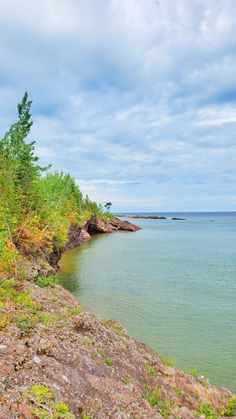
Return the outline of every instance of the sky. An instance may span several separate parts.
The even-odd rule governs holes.
[[[16,119],[16,106],[26,90],[33,101],[32,110],[34,123],[31,136],[37,143],[36,152],[43,164],[52,163],[54,170],[70,172],[77,181],[83,193],[99,203],[112,202],[112,211],[234,211],[236,207],[236,15],[235,0],[30,0],[0,0],[0,137]]]

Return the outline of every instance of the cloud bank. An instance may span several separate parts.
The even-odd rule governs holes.
[[[26,89],[33,100],[34,125],[32,135],[37,141],[37,152],[43,163],[53,163],[53,169],[71,172],[78,181],[83,191],[99,202],[112,201],[114,211],[137,210],[169,211],[180,210],[235,210],[236,198],[236,79],[236,9],[234,0],[178,0],[160,0],[159,4],[154,0],[59,0],[10,1],[2,0],[0,18],[0,51],[1,57],[0,80],[0,133],[4,133],[15,118],[16,105]]]

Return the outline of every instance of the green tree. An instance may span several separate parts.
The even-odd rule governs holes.
[[[31,129],[32,125],[30,110],[32,101],[28,100],[28,93],[26,92],[23,97],[22,101],[18,105],[18,121],[11,126],[9,130],[0,141],[0,155],[6,158],[10,161],[15,174],[15,182],[16,186],[21,188],[23,194],[27,196],[32,181],[39,177],[40,173],[46,170],[47,168],[39,166],[37,163],[39,159],[34,153],[35,145],[35,141],[27,142],[26,141]]]
[[[107,202],[104,206],[107,211],[110,212],[110,207],[111,209],[112,203],[111,202]]]

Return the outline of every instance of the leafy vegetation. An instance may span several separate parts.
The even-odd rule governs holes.
[[[175,365],[175,360],[171,358],[167,358],[163,356],[160,356],[161,360],[168,366],[174,367]]]
[[[61,401],[58,404],[55,400],[55,396],[53,392],[47,387],[43,385],[36,385],[31,387],[31,388],[25,395],[26,399],[28,399],[32,404],[32,410],[34,414],[37,418],[46,419],[52,418],[57,419],[74,419],[75,417],[70,411],[67,405]]]
[[[106,362],[104,363],[108,366],[111,366],[112,364],[112,362],[110,358],[108,357],[107,357],[104,362]]]
[[[161,390],[158,385],[153,388],[146,386],[145,393],[145,397],[148,401],[151,406],[155,406],[157,409],[165,419],[169,419],[170,411],[172,406],[170,400],[161,397]]]
[[[146,364],[145,367],[145,369],[148,375],[154,376],[155,374],[155,368],[150,365],[151,364]]]
[[[41,276],[37,278],[36,283],[36,284],[42,288],[50,286],[54,286],[58,281],[57,277],[55,276],[43,277]]]
[[[69,228],[72,223],[82,226],[87,219],[94,215],[100,215],[104,217],[110,217],[108,206],[107,213],[103,211],[102,207],[91,201],[88,196],[84,198],[75,180],[68,174],[49,171],[50,167],[43,167],[39,165],[39,159],[35,154],[35,141],[27,140],[33,124],[30,111],[32,103],[26,92],[22,100],[18,105],[18,120],[10,128],[0,141],[0,277],[12,277],[19,278],[25,274],[22,270],[23,258],[30,255],[35,256],[49,253],[54,250],[59,250],[66,242]],[[38,279],[39,286],[49,286],[43,279]]]
[[[196,411],[196,416],[199,417],[203,415],[205,415],[205,418],[208,419],[216,419],[218,418],[218,414],[217,413],[209,404],[205,403],[201,403],[197,412]]]
[[[225,408],[222,412],[222,415],[230,417],[232,417],[236,416],[236,396],[232,396],[229,400]]]

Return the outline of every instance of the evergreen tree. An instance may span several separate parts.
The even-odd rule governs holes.
[[[29,135],[32,125],[30,110],[32,101],[28,100],[28,93],[26,92],[23,97],[22,101],[18,105],[18,121],[12,125],[1,141],[0,139],[0,155],[1,155],[11,161],[12,169],[15,174],[15,183],[22,191],[24,195],[28,194],[30,185],[32,181],[39,177],[41,172],[47,169],[47,168],[39,166],[37,163],[39,159],[38,157],[34,155],[35,141],[30,142],[26,142],[27,136]]]

